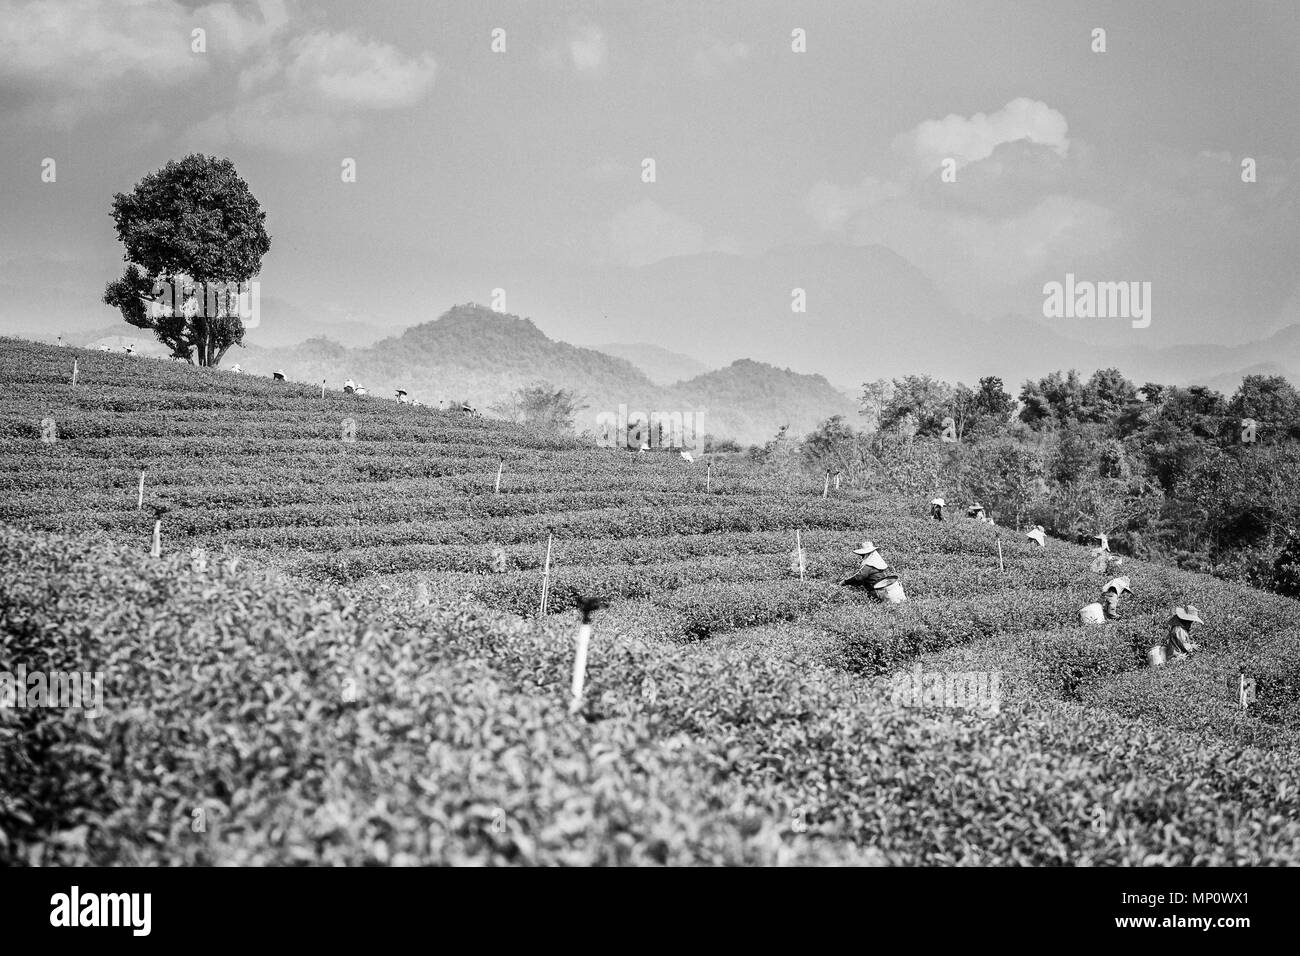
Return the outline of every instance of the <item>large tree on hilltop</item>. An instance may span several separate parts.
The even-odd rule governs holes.
[[[230,160],[193,154],[144,177],[129,194],[116,193],[111,209],[127,266],[120,278],[108,284],[102,301],[119,310],[130,325],[151,331],[178,357],[203,366],[216,366],[231,346],[242,343],[245,327],[234,306],[231,284],[243,284],[258,274],[271,241],[264,228],[265,214]],[[157,308],[168,297],[177,308]]]

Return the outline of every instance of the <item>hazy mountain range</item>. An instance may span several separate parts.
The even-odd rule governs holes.
[[[280,349],[252,346],[231,351],[224,364],[239,363],[245,372],[264,375],[280,369],[291,379],[327,383],[334,389],[350,378],[376,396],[391,398],[399,387],[429,405],[466,400],[483,411],[513,390],[541,379],[579,392],[587,406],[578,416],[576,429],[596,431],[596,416],[604,411],[616,415],[623,404],[628,412],[704,412],[703,432],[749,444],[764,441],[786,424],[795,432],[805,432],[832,414],[856,415],[856,405],[821,376],[800,374],[744,359],[720,370],[706,372],[670,386],[659,385],[627,359],[549,339],[531,321],[471,304],[454,307],[435,321],[424,323],[367,347],[348,348],[323,337]]]
[[[824,377],[837,389],[836,409],[870,379],[920,373],[972,384],[982,375],[999,375],[1014,394],[1022,380],[1058,369],[1116,367],[1136,381],[1210,385],[1230,393],[1247,371],[1268,371],[1300,381],[1300,325],[1289,325],[1264,338],[1224,344],[1154,346],[1154,332],[1177,327],[1177,316],[1162,312],[1157,289],[1151,329],[1135,329],[1124,319],[1048,320],[1041,318],[1041,296],[1022,313],[985,320],[958,313],[925,275],[884,246],[820,245],[782,247],[754,257],[718,252],[668,258],[640,268],[527,262],[504,265],[491,277],[446,264],[408,273],[414,286],[405,296],[406,311],[422,312],[423,324],[395,326],[335,304],[318,313],[280,297],[263,295],[261,323],[246,334],[247,352],[235,349],[226,360],[259,367],[273,361],[303,366],[304,377],[366,376],[383,386],[435,370],[429,385],[441,397],[467,397],[484,404],[526,380],[543,377],[581,390],[602,407],[618,400],[670,403],[675,397],[662,389],[741,359]],[[74,266],[37,260],[16,265],[12,260],[0,268],[4,332],[53,340],[58,330],[93,340],[109,333],[142,346],[149,336],[118,321]],[[498,285],[508,290],[510,304],[530,303],[532,322],[457,332],[452,343],[441,340],[452,328],[430,332],[431,302],[485,300]],[[762,395],[752,395],[712,423],[727,422],[753,438],[748,422],[760,422],[764,435],[773,423]],[[805,290],[807,312],[792,311],[794,289]],[[578,349],[565,341],[618,343]],[[260,352],[291,347],[289,354],[264,356]],[[323,336],[337,345],[302,342]],[[337,347],[361,350],[355,355],[334,352]],[[484,309],[475,322],[497,315]]]

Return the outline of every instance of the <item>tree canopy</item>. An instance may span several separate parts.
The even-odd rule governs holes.
[[[270,248],[270,238],[264,229],[265,214],[230,160],[193,154],[144,177],[130,193],[115,193],[111,212],[127,265],[121,277],[107,284],[102,301],[119,310],[130,325],[151,331],[178,357],[200,365],[217,365],[231,346],[242,343],[245,327],[234,306],[236,284],[246,283],[260,272],[262,258]]]

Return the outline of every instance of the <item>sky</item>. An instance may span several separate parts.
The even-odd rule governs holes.
[[[1038,2],[826,0],[815,2],[431,2],[424,0],[301,3],[288,0],[197,5],[161,0],[0,0],[0,330],[23,330],[43,321],[101,327],[117,319],[99,296],[123,266],[109,213],[111,198],[168,161],[195,151],[230,157],[266,211],[272,245],[260,277],[264,293],[321,319],[397,326],[433,319],[456,301],[486,302],[518,262],[558,277],[709,253],[758,256],[788,245],[881,244],[913,264],[964,314],[981,320],[1008,313],[1041,317],[1046,280],[1151,281],[1155,320],[1143,333],[1152,344],[1237,342],[1300,322],[1300,95],[1300,3],[1282,2]],[[508,309],[571,341],[606,342],[599,328],[565,317],[563,286],[508,299]],[[355,159],[356,182],[342,182],[341,166]],[[1244,159],[1254,160],[1255,182],[1242,182]],[[654,159],[655,182],[643,182],[644,159]],[[55,181],[42,181],[45,159],[55,160]]]

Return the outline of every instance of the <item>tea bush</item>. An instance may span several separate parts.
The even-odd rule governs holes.
[[[5,667],[100,669],[107,675],[103,716],[50,708],[0,711],[0,863],[128,864],[457,863],[522,864],[840,863],[1147,864],[1294,863],[1300,861],[1296,763],[1265,751],[1050,701],[1008,706],[994,718],[895,702],[888,690],[824,667],[742,652],[680,654],[670,646],[619,637],[598,620],[585,709],[572,718],[565,707],[572,618],[529,623],[463,602],[424,607],[404,598],[381,604],[341,593],[316,592],[214,554],[203,571],[178,557],[153,560],[99,539],[52,537],[4,529],[0,541],[6,583],[0,602]]]

